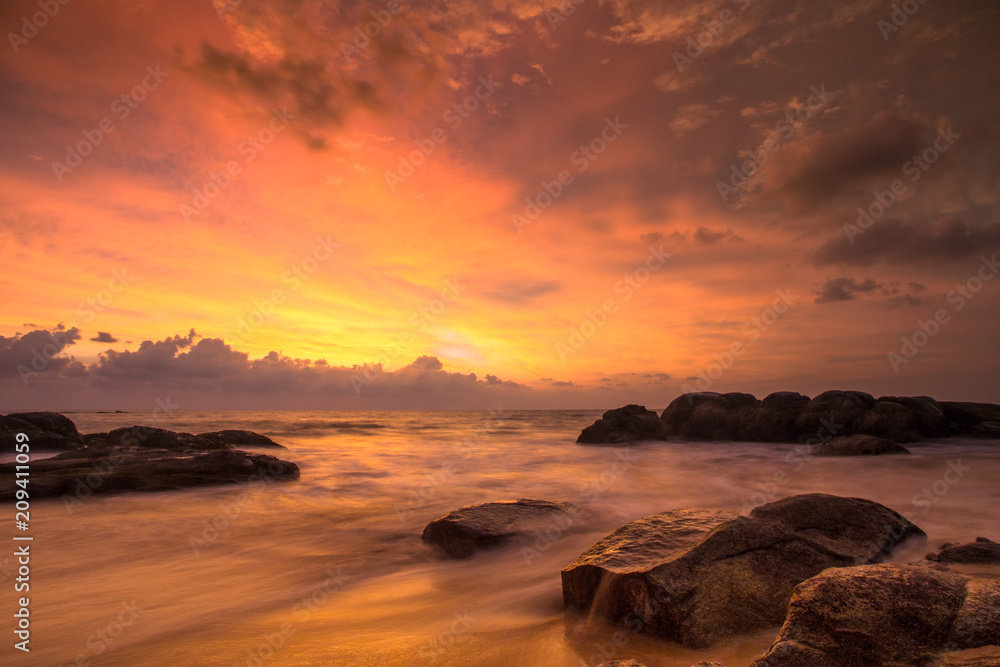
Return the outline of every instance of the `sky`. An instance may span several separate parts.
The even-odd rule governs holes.
[[[11,0],[0,12],[0,276],[0,412],[24,409],[152,409],[164,400],[185,409],[440,409],[611,408],[633,402],[659,409],[685,391],[799,391],[811,396],[830,388],[999,403],[1000,223],[1000,9],[994,1],[813,3],[788,1],[486,0],[340,2],[332,0]]]

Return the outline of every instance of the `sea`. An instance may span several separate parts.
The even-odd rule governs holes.
[[[695,650],[604,624],[601,620],[564,611],[559,572],[605,535],[635,518],[678,508],[744,509],[798,493],[819,492],[872,499],[904,514],[927,532],[928,541],[909,543],[892,555],[895,562],[913,562],[945,542],[969,542],[979,535],[1000,539],[1000,441],[946,440],[909,444],[912,455],[859,458],[812,458],[807,447],[784,444],[717,442],[644,442],[623,446],[579,445],[574,440],[602,411],[487,411],[478,412],[180,411],[169,413],[66,413],[84,433],[142,424],[196,433],[229,428],[255,430],[288,447],[287,451],[261,450],[299,464],[302,478],[289,483],[262,477],[244,483],[156,493],[91,494],[84,483],[76,493],[31,503],[30,654],[13,650],[14,579],[18,567],[11,547],[0,553],[4,638],[0,662],[11,665],[141,666],[188,665],[266,666],[384,665],[595,666],[607,660],[636,659],[650,667],[687,667],[703,659],[741,667],[768,648],[779,628],[743,636],[706,649]],[[555,523],[521,540],[462,561],[445,558],[420,539],[424,526],[448,512],[474,503],[519,498],[572,502],[582,510],[575,521]]]

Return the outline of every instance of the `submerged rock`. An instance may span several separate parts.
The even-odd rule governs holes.
[[[910,451],[893,441],[883,438],[867,435],[859,434],[854,436],[838,438],[814,447],[811,453],[814,456],[828,456],[832,457],[853,456],[862,456],[910,454]]]
[[[1000,544],[983,537],[977,537],[975,542],[962,545],[944,545],[938,554],[928,554],[927,559],[933,561],[952,564],[1000,564]],[[997,641],[1000,642],[1000,636]]]
[[[896,512],[872,501],[818,494],[791,497],[753,509],[749,516],[731,519],[702,534],[707,517],[697,519],[697,531],[644,530],[631,524],[603,539],[562,572],[564,601],[568,608],[596,614],[638,632],[657,635],[693,647],[705,647],[723,638],[781,624],[794,587],[829,567],[843,567],[878,562],[908,537],[923,536],[923,531]],[[658,542],[649,539],[664,535]]]
[[[124,448],[103,444],[65,453],[52,458],[33,461],[31,465],[30,491],[32,499],[67,495],[81,499],[97,494],[131,491],[163,491],[203,485],[243,483],[297,479],[300,473],[296,465],[269,455],[233,450],[222,450],[209,452]],[[14,464],[0,464],[0,501],[15,498]]]
[[[753,667],[839,667],[845,665],[887,666],[935,664],[938,653],[991,645],[1000,640],[1000,584],[997,580],[973,579],[950,572],[909,565],[882,564],[827,570],[799,585],[795,590],[786,619],[775,642],[767,652],[753,663]]]
[[[225,445],[251,447],[287,449],[287,448],[267,437],[248,430],[239,430],[230,429],[200,434],[196,437],[204,441],[213,442]]]
[[[441,549],[449,556],[455,558],[465,558],[481,550],[498,546],[519,535],[531,534],[535,530],[542,530],[553,525],[564,529],[574,522],[580,511],[568,503],[528,499],[517,500],[488,502],[461,508],[429,523],[422,532],[422,540]]]
[[[620,443],[644,440],[662,440],[666,435],[664,427],[656,413],[638,405],[629,405],[622,408],[607,411],[603,414],[602,418],[583,430],[576,442],[585,444]]]

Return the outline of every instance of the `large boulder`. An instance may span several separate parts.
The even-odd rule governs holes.
[[[761,442],[778,442],[793,443],[798,441],[798,432],[797,421],[805,407],[810,401],[809,397],[796,392],[773,392],[762,400],[760,406],[746,417],[744,428],[745,438],[750,441]]]
[[[607,611],[614,607],[611,618],[623,617],[628,615],[629,591],[624,590],[634,579],[641,578],[659,565],[672,560],[694,546],[712,529],[727,521],[737,518],[739,514],[733,511],[705,509],[678,509],[644,517],[622,526],[593,545],[561,573],[564,604],[569,608],[584,611],[594,608]]]
[[[796,423],[800,442],[808,442],[815,439],[824,440],[829,436],[850,435],[858,432],[858,427],[866,412],[872,409],[876,404],[875,397],[863,392],[831,390],[814,397],[804,408]]]
[[[858,433],[899,442],[914,442],[921,439],[920,419],[917,414],[899,402],[879,399],[874,408],[863,414],[857,424]]]
[[[749,516],[735,518],[717,526],[692,544],[669,533],[662,544],[650,548],[647,542],[615,538],[615,533],[593,547],[562,572],[564,601],[569,608],[595,614],[638,631],[663,637],[691,647],[705,647],[723,638],[781,624],[794,587],[829,567],[845,567],[880,561],[905,539],[925,534],[897,512],[872,501],[816,494],[789,497],[754,509]]]
[[[770,649],[753,663],[753,667],[838,667],[849,665],[880,667],[936,664],[936,655],[944,652],[990,645],[1000,640],[1000,583],[995,579],[973,579],[951,572],[910,565],[882,564],[827,570],[799,585],[795,590],[784,624]]]
[[[668,435],[684,435],[684,430],[688,421],[693,413],[703,404],[716,398],[721,395],[715,392],[693,392],[684,394],[676,398],[665,408],[660,417]]]
[[[655,412],[648,410],[643,406],[633,404],[605,412],[600,420],[583,430],[576,442],[587,444],[621,443],[645,440],[663,440],[666,435],[665,428]]]
[[[949,425],[942,406],[939,402],[932,398],[926,396],[902,397],[887,396],[878,398],[878,403],[885,402],[891,402],[899,404],[908,409],[916,418],[917,429],[923,437],[947,437],[950,433]]]
[[[174,451],[116,447],[106,444],[64,453],[52,458],[33,461],[31,465],[31,498],[39,498],[68,495],[80,499],[96,494],[129,491],[163,491],[203,485],[245,483],[264,481],[297,479],[300,473],[296,465],[269,455],[233,450],[222,450],[209,452],[191,451]],[[0,464],[0,500],[14,499],[16,490],[13,464]]]
[[[1000,544],[983,537],[977,537],[975,542],[962,545],[945,544],[937,554],[928,554],[928,560],[951,564],[991,564],[1000,565]]]
[[[951,432],[956,435],[979,437],[1000,438],[1000,405],[984,403],[962,402],[940,402],[940,406],[943,411]]]
[[[692,413],[685,424],[682,431],[687,438],[716,441],[723,440],[746,440],[746,423],[761,402],[751,394],[734,392],[719,395],[701,403]]]
[[[555,526],[561,531],[574,524],[580,511],[568,503],[528,499],[488,502],[461,508],[429,523],[422,532],[422,540],[441,549],[447,555],[454,558],[466,558],[481,550],[496,547],[519,535],[526,535]]]
[[[17,442],[17,434],[22,433],[28,437],[28,443],[31,451],[47,450],[52,451],[62,451],[76,449],[83,446],[83,436],[78,431],[72,420],[58,413],[50,412],[30,412],[10,414],[0,418],[0,452],[14,453]]]
[[[831,441],[822,443],[813,448],[811,456],[828,456],[832,457],[910,454],[909,450],[893,441],[883,438],[861,434],[852,436],[837,438]]]

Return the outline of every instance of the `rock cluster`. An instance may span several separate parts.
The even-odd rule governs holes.
[[[745,517],[728,518],[724,513],[685,510],[656,515],[625,526],[593,546],[562,572],[564,604],[569,608],[602,617],[636,631],[656,635],[696,648],[710,645],[726,637],[780,624],[785,615],[794,587],[830,567],[847,567],[880,561],[905,539],[925,534],[898,513],[872,501],[808,493],[758,507]]]
[[[656,414],[641,406],[631,405],[604,413],[603,418],[583,430],[577,442],[589,444],[628,442],[639,440],[660,440],[672,437],[700,440],[811,443],[825,442],[837,437],[867,435],[898,442],[914,442],[922,439],[954,436],[1000,438],[1000,405],[980,403],[939,402],[929,397],[875,397],[864,392],[833,390],[812,398],[793,392],[776,392],[760,400],[750,394],[703,392],[685,394],[673,400],[660,416],[658,426],[652,417]]]
[[[257,480],[289,480],[299,478],[299,469],[295,464],[268,455],[236,450],[233,445],[258,447],[285,448],[266,437],[249,431],[227,430],[197,435],[146,426],[134,426],[116,429],[108,433],[80,434],[72,421],[61,414],[44,412],[8,415],[1,418],[4,430],[0,430],[0,445],[3,451],[14,452],[17,433],[27,434],[31,453],[56,450],[62,452],[49,458],[31,458],[30,498],[64,496],[79,498],[101,493],[171,490],[201,485],[236,483]],[[14,500],[18,488],[14,474],[16,463],[0,464],[0,500]]]

